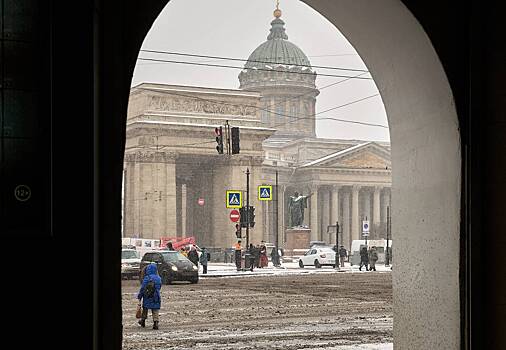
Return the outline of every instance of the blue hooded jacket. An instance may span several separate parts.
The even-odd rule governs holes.
[[[139,300],[143,299],[143,307],[149,309],[160,309],[161,305],[160,289],[161,289],[162,282],[160,277],[157,273],[157,265],[151,262],[146,268],[143,280],[137,297]],[[146,286],[150,280],[153,280],[155,284],[155,292],[152,297],[148,297],[144,296],[144,293]]]

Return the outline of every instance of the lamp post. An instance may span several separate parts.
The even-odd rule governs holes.
[[[338,246],[339,238],[339,224],[337,220],[336,222],[336,246],[335,263],[335,268],[336,270],[340,270],[339,261],[339,244]]]

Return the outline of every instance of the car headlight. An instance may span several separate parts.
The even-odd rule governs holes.
[[[198,270],[198,267],[194,265],[193,268],[194,270]]]
[[[176,266],[172,266],[171,269],[174,271],[178,271],[178,268]]]

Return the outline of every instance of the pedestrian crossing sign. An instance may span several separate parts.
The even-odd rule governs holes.
[[[226,207],[229,208],[241,208],[242,206],[242,191],[232,190],[227,190],[226,193]]]
[[[260,185],[262,186],[258,186],[258,199],[262,201],[268,201],[272,200],[272,186],[268,185]]]

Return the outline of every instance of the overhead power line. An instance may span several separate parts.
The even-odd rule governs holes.
[[[313,92],[311,91],[306,93],[305,93],[289,98],[284,99],[279,102],[273,104],[268,107],[270,108],[274,107],[276,106],[299,98],[307,95],[311,95]],[[350,77],[324,86],[322,87],[318,87],[316,88],[320,91],[325,89],[339,84],[348,81],[353,78]],[[276,112],[271,110],[263,109],[264,110],[275,114],[279,114]],[[366,74],[366,72],[356,75],[356,77]],[[287,115],[285,115],[286,117],[295,118],[295,117]]]
[[[294,118],[294,120],[293,120],[279,124],[274,125],[273,128],[286,125],[303,119],[310,119],[314,117],[316,121],[317,120],[321,120],[320,118],[316,118],[316,115],[322,114],[332,110],[334,110],[348,106],[371,98],[377,96],[379,96],[379,93],[378,93],[360,99],[354,100],[344,104],[336,106],[331,108],[314,114],[314,116],[307,116],[307,115],[300,117]],[[366,123],[366,125],[375,126],[380,126],[384,127],[386,126],[379,125],[375,125]],[[338,120],[341,121],[346,121],[344,120]]]
[[[171,95],[190,98],[218,104],[234,106],[243,107],[249,107],[253,108],[257,110],[262,110],[281,116],[295,119],[292,121],[286,122],[272,126],[274,128],[295,122],[295,121],[305,119],[312,119],[319,120],[330,119],[330,117],[320,118],[316,118],[315,115],[323,113],[328,111],[328,110],[317,113],[314,115],[304,115],[301,117],[296,117],[285,114],[278,113],[255,106],[240,104],[242,105],[208,99],[191,95],[181,94],[169,91],[158,91],[158,92]],[[360,99],[349,102],[345,104],[334,107],[330,110],[334,110],[340,108],[359,102],[366,100],[375,96],[379,96],[379,94],[374,94]],[[344,122],[348,122],[356,124],[361,124],[371,126],[379,127],[388,128],[388,126],[363,122],[355,122],[344,119],[339,119],[335,118],[336,121]],[[143,90],[150,91],[154,91],[153,89],[145,88],[140,88]]]
[[[190,65],[212,67],[225,68],[238,69],[243,70],[247,68],[237,66],[223,65],[206,63],[202,63],[183,61],[167,60],[148,58],[144,58],[140,57],[136,59],[142,61],[160,62],[178,64]],[[250,68],[250,70],[260,71],[275,72],[291,74],[308,75],[314,75],[330,77],[343,78],[347,78],[365,80],[371,80],[373,79],[368,77],[352,76],[331,74],[318,74],[311,72],[306,72],[284,71],[278,71],[269,69],[257,68]]]
[[[187,57],[208,58],[218,60],[220,60],[246,62],[259,63],[273,65],[286,65],[290,66],[319,68],[323,69],[334,70],[350,71],[357,72],[368,72],[368,70],[347,68],[334,67],[330,66],[307,65],[291,63],[278,62],[264,61],[244,59],[219,56],[204,55],[175,52],[156,50],[150,50],[140,49],[141,52],[161,54]]]
[[[224,105],[228,105],[237,107],[241,107],[243,106],[253,108],[257,110],[265,111],[273,114],[289,118],[296,118],[298,117],[287,115],[288,114],[279,113],[271,109],[250,105],[246,105],[242,104],[242,105],[207,99],[191,95],[182,94],[174,93],[176,92],[158,91],[163,93],[170,94],[178,96],[191,98]],[[289,101],[297,99],[300,97],[312,94],[314,92],[310,91],[310,92],[297,95],[293,97],[284,99],[279,102],[273,104],[269,106],[271,108]],[[321,91],[325,89],[339,84],[350,80],[351,77],[317,88]],[[142,88],[143,90],[154,91],[151,89]],[[361,73],[356,76],[362,75],[367,73]]]

